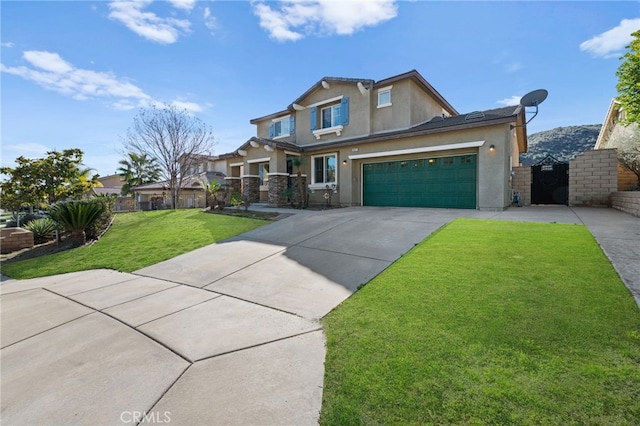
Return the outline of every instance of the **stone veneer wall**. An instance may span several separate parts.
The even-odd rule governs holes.
[[[606,149],[586,151],[570,161],[569,166],[569,206],[606,206],[610,205],[610,194],[616,191],[618,183],[617,168],[618,163],[615,149]]]
[[[242,181],[243,179],[242,188],[242,196],[248,199],[250,203],[255,203],[260,201],[260,178],[257,176],[246,176],[242,177]]]
[[[34,245],[34,237],[32,232],[21,228],[2,228],[0,231],[0,251],[2,254],[9,253],[26,248],[32,248]]]
[[[287,199],[286,192],[289,174],[282,174],[274,173],[269,175],[268,188],[268,202],[270,205],[281,206],[287,204]]]
[[[300,205],[300,196],[298,186],[298,178],[297,174],[292,174],[291,176],[293,196],[292,194],[292,203],[295,205]],[[306,175],[301,175],[300,179],[302,180],[302,187],[306,196],[307,188]]]
[[[635,216],[640,217],[640,191],[625,191],[623,192],[615,192],[611,194],[611,203],[613,208],[617,209]]]
[[[514,192],[520,192],[522,205],[531,205],[531,183],[532,176],[531,171],[531,167],[527,166],[528,167],[514,167],[513,170],[514,174],[512,180],[512,188]]]
[[[242,179],[238,177],[226,177],[225,182],[228,188],[227,189],[225,197],[225,201],[227,204],[230,202],[231,198],[235,193],[242,194]]]

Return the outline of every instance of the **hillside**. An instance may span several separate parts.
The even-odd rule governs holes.
[[[560,161],[568,161],[583,152],[594,148],[601,126],[599,123],[598,125],[587,125],[560,127],[553,129],[532,134],[528,136],[528,152],[520,155],[520,161],[523,166],[533,165],[542,160],[549,154]]]

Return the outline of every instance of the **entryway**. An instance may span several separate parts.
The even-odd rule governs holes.
[[[566,162],[562,162],[549,155],[535,165],[531,167],[532,178],[531,185],[531,204],[557,204],[568,205],[569,170],[569,164]]]

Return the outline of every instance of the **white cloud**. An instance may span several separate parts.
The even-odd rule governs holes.
[[[202,108],[199,104],[192,102],[185,101],[178,99],[171,102],[171,106],[172,105],[181,110],[186,110],[190,112],[202,112]]]
[[[519,105],[521,97],[522,96],[520,96],[515,95],[508,98],[505,98],[497,101],[496,103],[506,106],[512,106]]]
[[[195,5],[195,0],[169,0],[170,3],[176,8],[183,9],[187,11],[191,11]]]
[[[4,43],[0,43],[0,46],[10,48],[14,47],[15,44],[12,42],[2,42]]]
[[[55,73],[68,73],[73,69],[71,65],[65,61],[56,53],[52,53],[44,51],[25,51],[23,54],[23,58],[38,68]]]
[[[132,105],[131,107],[145,106],[151,101],[151,97],[145,93],[142,89],[131,83],[110,73],[77,68],[63,59],[56,53],[41,51],[25,51],[22,56],[32,67],[23,66],[11,67],[0,64],[0,71],[19,76],[25,79],[36,83],[45,89],[52,90],[70,96],[75,99],[82,100],[93,98],[110,98],[115,99],[113,106],[119,110],[118,105]]]
[[[617,57],[621,56],[623,50],[634,38],[630,35],[634,32],[640,30],[640,17],[633,19],[623,19],[618,26],[593,37],[580,44],[580,50],[588,52],[594,56],[606,58]]]
[[[211,30],[215,29],[216,25],[216,19],[213,15],[212,17],[209,7],[205,7],[204,10],[204,14],[203,16],[205,24],[206,27]]]
[[[109,4],[110,12],[109,17],[122,23],[128,28],[137,34],[149,40],[164,44],[175,43],[180,35],[189,31],[190,27],[190,21],[171,18],[163,18],[158,16],[152,12],[143,12],[143,9],[152,3],[152,0],[128,0],[124,1],[114,1]],[[184,6],[188,1],[174,0],[173,4],[179,3]]]
[[[282,0],[273,8],[263,2],[253,2],[253,10],[260,20],[260,26],[266,30],[271,37],[279,41],[293,41],[298,40],[310,34],[317,33],[344,35],[349,35],[367,26],[373,26],[393,18],[397,15],[397,9],[396,0],[352,0],[346,1],[324,0]]]

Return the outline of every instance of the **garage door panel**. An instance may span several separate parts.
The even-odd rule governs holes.
[[[468,155],[414,160],[392,161],[364,164],[363,169],[363,204],[373,206],[401,206],[424,207],[459,208],[476,208],[477,168],[477,155]]]

